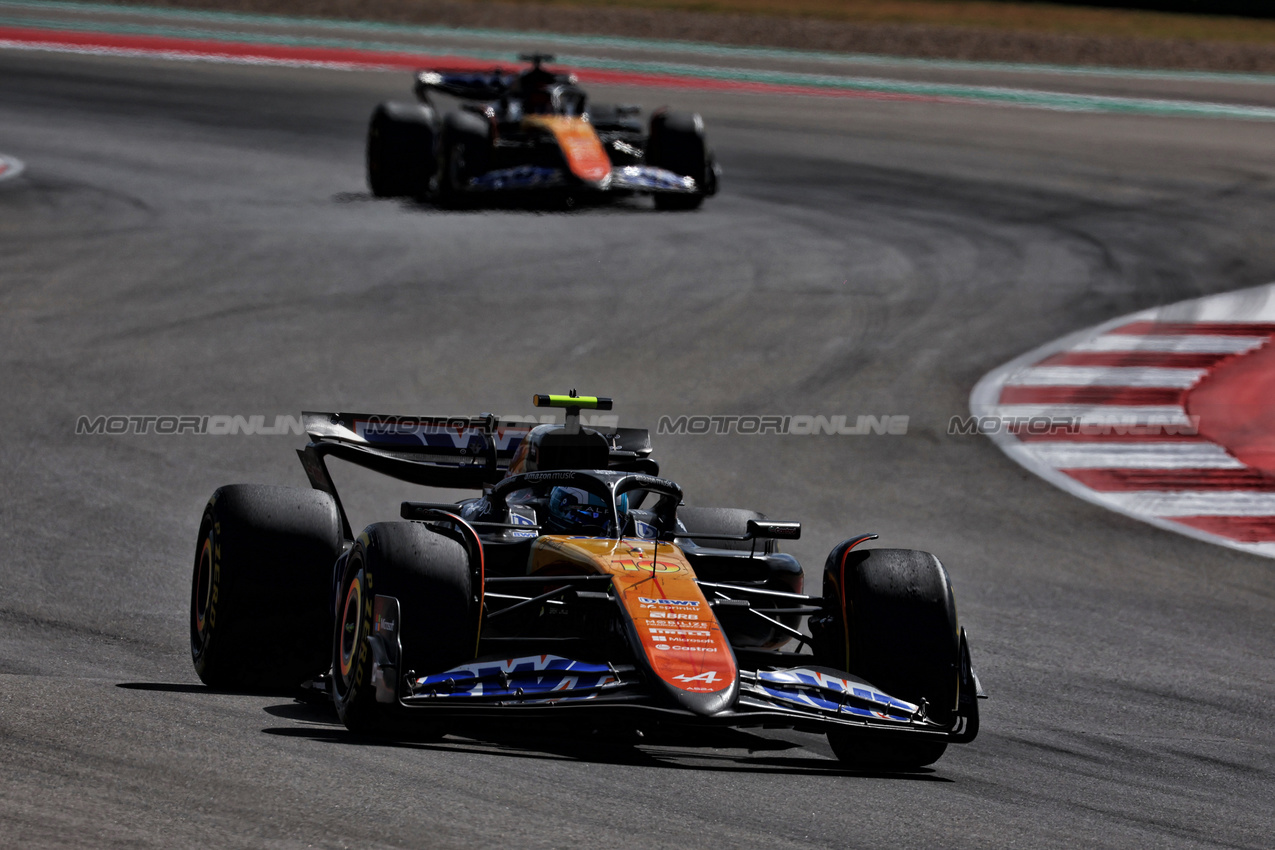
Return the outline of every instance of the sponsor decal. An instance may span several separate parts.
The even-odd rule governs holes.
[[[577,473],[573,472],[533,472],[524,474],[524,480],[531,482],[562,481],[572,481],[576,479]]]
[[[640,597],[638,602],[645,607],[650,606],[679,607],[698,607],[701,603],[697,600],[686,600],[655,598]]]
[[[707,630],[690,630],[671,628],[661,628],[648,626],[649,633],[656,635],[671,635],[675,637],[682,638],[691,639],[695,637],[711,637],[711,632]]]
[[[758,674],[758,692],[773,701],[840,714],[847,714],[866,718],[905,721],[917,712],[919,706],[894,698],[863,683],[856,683],[823,673],[801,668],[781,671],[763,671]],[[850,695],[880,705],[880,710],[846,703],[841,695]]]
[[[659,562],[649,559],[627,558],[617,558],[611,560],[612,566],[629,571],[638,571],[662,573],[671,573],[680,571],[682,568],[680,564],[673,562]]]
[[[554,694],[552,701],[564,699],[591,699],[601,690],[620,686],[622,682],[607,665],[576,661],[552,654],[465,665],[437,674],[416,679],[413,687],[418,693],[425,692],[432,698],[499,697],[509,696],[530,702],[536,701],[533,697]]]

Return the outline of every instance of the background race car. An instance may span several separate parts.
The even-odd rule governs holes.
[[[978,734],[978,684],[946,571],[937,558],[922,551],[858,548],[877,535],[853,535],[830,552],[820,596],[805,595],[803,567],[777,543],[800,538],[799,523],[771,521],[753,510],[687,507],[680,486],[660,476],[646,430],[581,428],[580,409],[610,409],[609,398],[536,395],[537,405],[566,407],[566,425],[502,425],[494,416],[451,418],[304,413],[311,441],[300,454],[313,490],[238,484],[218,489],[204,511],[194,567],[190,621],[192,654],[198,675],[209,686],[277,690],[302,686],[329,694],[342,721],[354,732],[461,731],[515,718],[642,732],[784,727],[826,733],[836,755],[857,767],[909,770],[935,762],[950,743],[968,743]],[[417,485],[480,490],[482,495],[454,502],[403,502],[400,521],[377,522],[354,535],[325,463],[333,456]]]
[[[694,209],[716,192],[720,170],[706,139],[700,115],[657,110],[644,130],[637,106],[590,104],[573,75],[551,72],[542,65],[554,58],[544,53],[521,57],[533,66],[519,74],[498,68],[486,73],[434,71],[417,72],[415,88],[419,103],[384,101],[373,111],[367,138],[368,185],[375,196],[433,197],[440,204],[453,207],[510,194],[549,193],[567,198],[650,194],[659,209]],[[441,115],[431,96],[439,94],[458,100],[459,108]]]

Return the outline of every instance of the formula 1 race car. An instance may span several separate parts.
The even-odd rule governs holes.
[[[304,413],[310,443],[299,453],[313,490],[237,484],[218,489],[205,508],[195,554],[190,617],[191,648],[197,675],[211,687],[279,692],[303,686],[329,695],[342,722],[356,733],[437,734],[557,719],[575,730],[628,730],[650,735],[758,727],[825,732],[838,758],[857,769],[908,770],[934,763],[951,743],[968,743],[978,734],[978,684],[946,571],[932,554],[911,550],[858,548],[874,534],[851,535],[827,556],[821,596],[804,595],[802,566],[776,544],[800,538],[799,523],[772,521],[750,510],[686,506],[680,486],[660,476],[645,429],[581,427],[581,409],[610,409],[610,400],[573,394],[535,397],[537,405],[566,408],[566,425],[503,425],[493,416],[451,418]],[[413,484],[482,492],[453,503],[403,501],[400,521],[376,522],[354,535],[326,464],[328,457],[344,460]]]
[[[649,131],[644,131],[635,106],[591,105],[572,75],[551,72],[542,66],[554,58],[544,53],[520,57],[533,66],[519,74],[498,68],[488,72],[418,71],[415,86],[418,103],[390,101],[379,104],[371,117],[367,139],[367,171],[369,187],[376,197],[433,196],[441,206],[455,207],[501,195],[551,193],[570,200],[582,196],[651,194],[658,209],[694,209],[716,191],[720,170],[706,142],[701,116],[659,110],[650,117]],[[441,94],[460,99],[460,109],[440,116],[430,95]]]

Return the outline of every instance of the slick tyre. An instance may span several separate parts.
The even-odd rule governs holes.
[[[486,120],[472,113],[450,113],[445,117],[440,134],[438,148],[438,160],[439,170],[437,184],[439,204],[445,208],[458,209],[467,206],[471,196],[467,188],[471,179],[489,171],[491,141],[489,125]]]
[[[926,552],[893,549],[849,550],[846,542],[832,551],[825,567],[824,597],[834,608],[832,619],[815,647],[821,663],[856,675],[893,696],[918,704],[925,702],[930,719],[949,726],[955,721],[961,673],[960,637],[953,594],[947,573],[937,558]],[[938,761],[946,749],[947,741],[900,733],[836,730],[827,735],[832,748],[843,762],[860,769],[903,770],[920,768]]]
[[[327,669],[331,618],[329,598],[333,567],[342,543],[340,519],[332,497],[321,491],[257,485],[232,485],[217,489],[205,508],[196,547],[190,603],[190,632],[192,657],[197,675],[208,687],[259,692],[285,692]]]
[[[702,118],[695,113],[659,112],[652,116],[645,158],[647,164],[666,169],[676,174],[693,178],[699,190],[690,194],[656,193],[653,198],[656,208],[662,210],[690,210],[698,208],[706,196],[716,193],[717,167],[712,153],[706,143]]]
[[[402,651],[393,690],[397,696],[403,676],[410,672],[422,674],[443,671],[473,658],[477,643],[480,611],[468,553],[459,541],[419,523],[393,522],[368,525],[345,558],[338,588],[335,624],[331,645],[333,695],[339,718],[354,733],[373,734],[391,731],[395,725],[394,705],[377,702],[372,676],[373,653],[370,642],[375,595],[399,599],[399,638]]]
[[[439,120],[433,109],[423,104],[388,101],[376,107],[367,128],[367,186],[377,198],[411,197],[423,198],[429,190],[429,182],[435,171],[434,142]]]

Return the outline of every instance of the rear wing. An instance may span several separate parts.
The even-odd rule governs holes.
[[[467,417],[412,416],[305,411],[301,419],[311,442],[297,452],[312,487],[332,495],[341,513],[346,539],[353,537],[325,460],[331,456],[408,483],[429,487],[480,490],[501,480],[507,473],[512,460],[523,440],[535,425],[522,422],[504,424],[492,414]],[[650,457],[652,450],[649,432],[644,429],[606,427],[593,429],[607,438],[610,444],[609,469],[658,475],[658,464]]]
[[[464,100],[495,101],[512,93],[521,75],[518,71],[495,67],[490,70],[478,71],[463,69],[437,69],[416,71],[414,82],[414,90],[419,99],[428,104],[430,92],[438,92]],[[577,81],[575,74],[544,71],[541,80],[547,84],[574,85]],[[541,54],[540,58],[550,60],[554,57]],[[535,55],[524,58],[530,61]],[[538,62],[535,70],[541,70]]]
[[[420,100],[429,103],[429,92],[435,91],[462,99],[488,101],[498,100],[509,92],[517,78],[517,74],[498,67],[489,71],[479,72],[468,70],[424,70],[416,72],[414,90]]]

